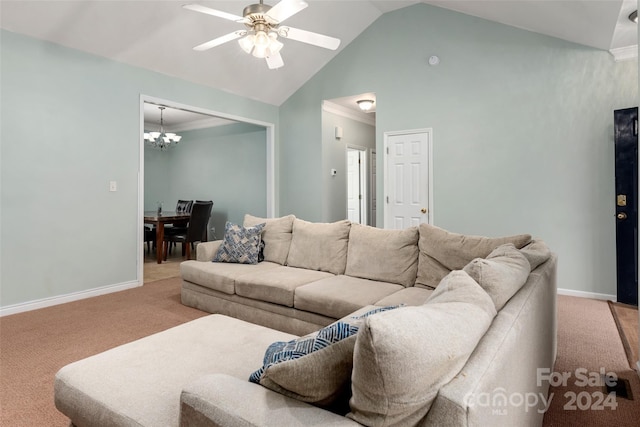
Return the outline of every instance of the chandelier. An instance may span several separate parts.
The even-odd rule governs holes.
[[[174,133],[166,132],[164,131],[163,120],[163,110],[167,107],[159,106],[160,112],[160,127],[159,132],[144,132],[144,140],[152,146],[158,148],[162,151],[167,150],[172,143],[176,144],[180,141],[182,137]]]

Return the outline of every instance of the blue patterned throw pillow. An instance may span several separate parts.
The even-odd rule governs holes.
[[[251,374],[249,381],[260,384],[260,380],[265,371],[272,365],[286,361],[300,358],[310,353],[320,350],[357,333],[358,327],[341,322],[337,322],[327,327],[322,329],[314,336],[308,336],[286,342],[276,342],[272,344],[267,348],[263,361],[263,366],[259,369]]]
[[[275,342],[268,347],[265,353],[262,367],[250,375],[249,381],[256,383],[290,397],[317,405],[342,414],[348,413],[348,402],[350,395],[350,380],[353,362],[353,352],[358,330],[366,317],[384,311],[393,309],[400,306],[390,306],[358,311],[364,314],[348,316],[314,333],[286,342]]]
[[[259,260],[261,241],[261,232],[266,224],[261,224],[251,227],[243,227],[226,221],[224,239],[212,262],[223,262],[249,264],[257,264]]]

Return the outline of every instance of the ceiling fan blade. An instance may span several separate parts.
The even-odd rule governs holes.
[[[339,39],[324,35],[304,30],[302,30],[290,27],[279,27],[279,35],[283,37],[306,43],[332,50],[336,50],[339,46],[341,41]]]
[[[279,52],[275,54],[273,54],[265,58],[269,69],[276,69],[281,67],[285,65],[282,58]]]
[[[305,1],[299,0],[282,0],[271,8],[266,14],[270,18],[274,20],[278,23],[280,23],[297,13],[306,8],[308,5]]]
[[[244,18],[236,15],[221,11],[213,9],[197,4],[187,4],[182,6],[185,9],[206,14],[218,17],[236,22],[243,22]]]
[[[202,44],[194,47],[193,50],[200,51],[204,51],[220,45],[225,43],[239,38],[246,34],[246,31],[240,30],[217,38]]]

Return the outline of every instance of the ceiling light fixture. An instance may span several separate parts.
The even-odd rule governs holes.
[[[271,57],[279,53],[283,46],[283,44],[277,40],[278,35],[274,30],[267,33],[266,28],[253,31],[249,31],[246,36],[238,40],[239,44],[244,51],[249,54],[252,53],[255,58],[266,58]]]
[[[363,112],[367,112],[372,109],[373,105],[374,105],[374,101],[369,99],[365,99],[363,100],[358,100],[357,103],[359,107]]]
[[[637,10],[633,12],[629,15],[628,19],[635,23],[638,23],[638,12]]]
[[[160,128],[159,132],[144,132],[144,138],[148,143],[154,147],[158,148],[162,151],[166,150],[170,147],[171,143],[177,144],[181,139],[182,137],[174,133],[168,133],[164,131],[163,120],[163,110],[167,107],[159,106],[160,112]]]
[[[284,45],[277,38],[281,38],[294,40],[332,50],[336,50],[340,44],[340,39],[308,31],[281,25],[285,20],[306,8],[308,4],[303,0],[281,0],[273,7],[264,3],[260,0],[258,4],[252,4],[244,8],[242,17],[230,13],[206,7],[199,4],[188,4],[183,6],[185,9],[214,16],[246,25],[246,30],[238,30],[193,47],[197,51],[204,51],[237,39],[242,49],[257,58],[264,58],[269,69],[277,69],[285,65],[280,52]]]

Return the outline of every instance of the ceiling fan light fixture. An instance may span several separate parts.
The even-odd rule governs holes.
[[[252,55],[257,58],[265,58],[267,55],[267,47],[263,46],[255,45]]]
[[[363,100],[358,100],[357,103],[360,109],[365,112],[370,111],[374,104],[374,101],[369,99],[365,99]]]
[[[282,48],[285,45],[274,38],[271,38],[271,42],[270,42],[268,50],[270,51],[268,56],[273,55],[279,53]]]
[[[238,42],[242,49],[248,54],[250,54],[255,44],[254,41],[255,37],[253,34],[249,34],[243,38],[239,39]]]
[[[265,48],[269,46],[271,40],[265,31],[259,31],[256,32],[254,43],[256,47],[260,46]]]
[[[628,18],[633,22],[636,23],[638,23],[638,11],[636,10],[630,14]]]
[[[264,0],[259,0],[259,3],[246,6],[243,11],[243,15],[239,16],[197,4],[189,4],[183,5],[184,9],[217,17],[245,25],[247,29],[232,32],[196,46],[193,50],[204,51],[237,39],[241,47],[247,54],[251,54],[255,57],[266,59],[269,69],[277,69],[284,65],[280,52],[284,45],[277,40],[278,36],[286,38],[332,50],[336,50],[340,44],[340,39],[304,30],[281,26],[284,21],[307,7],[307,2],[303,0],[280,0],[274,7],[264,4]]]

